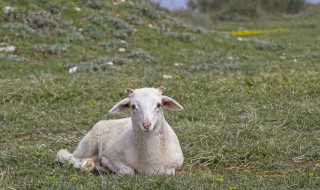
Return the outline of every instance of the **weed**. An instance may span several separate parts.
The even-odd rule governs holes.
[[[128,43],[126,41],[122,40],[116,40],[118,41],[104,42],[100,43],[101,46],[108,52],[112,51],[119,50],[119,48],[126,48],[128,47]]]
[[[82,31],[83,35],[91,38],[96,40],[99,39],[104,38],[102,37],[106,34],[95,25],[93,24],[88,24],[86,25],[82,28]]]
[[[38,44],[33,46],[34,50],[42,53],[45,54],[60,55],[66,52],[67,51],[69,46],[68,45],[54,44],[48,45],[50,44]]]
[[[85,5],[93,9],[100,9],[102,8],[104,4],[103,0],[81,0]]]
[[[286,49],[286,47],[284,45],[276,44],[272,42],[258,42],[256,43],[256,47],[258,50],[271,51],[277,51]]]
[[[5,29],[12,33],[16,36],[26,37],[30,35],[34,35],[36,32],[36,30],[35,30],[28,25],[27,24],[15,23],[9,22],[11,23],[7,23],[3,25],[4,29]]]
[[[136,25],[142,25],[146,23],[145,20],[138,16],[134,15],[131,15],[127,16],[126,20],[130,23]]]
[[[107,19],[105,17],[101,16],[91,16],[93,17],[89,17],[89,21],[90,20],[92,24],[94,24],[98,26],[106,24]]]
[[[168,17],[164,20],[164,24],[165,22],[167,26],[168,25],[172,27],[178,28],[185,29],[191,32],[195,33],[199,33],[204,34],[209,33],[209,31],[203,28],[192,25],[185,22],[183,22],[175,18],[169,17]]]
[[[152,62],[156,62],[157,60],[157,58],[153,56],[148,52],[141,49],[139,49],[137,50],[132,51],[128,54],[128,58],[138,59],[138,62],[145,62],[149,63]]]
[[[58,16],[54,15],[51,14],[44,10],[39,10],[35,12],[31,11],[28,13],[27,18],[26,17],[29,26],[35,29],[39,28],[52,29],[53,29],[59,26],[60,23],[59,18]]]
[[[70,42],[75,42],[84,41],[85,39],[85,37],[79,32],[74,32],[76,33],[71,33],[67,35],[67,40]]]
[[[158,20],[162,18],[163,17],[163,13],[159,11],[152,9],[151,9],[148,7],[144,7],[140,9],[141,12],[143,16],[144,16],[152,20]]]
[[[197,39],[196,38],[196,37],[189,33],[185,33],[173,32],[166,32],[165,35],[171,38],[179,40],[183,42],[191,42]]]
[[[112,35],[116,38],[125,39],[133,32],[133,29],[126,23],[122,20],[111,16],[107,19],[113,24],[115,29],[112,31]]]

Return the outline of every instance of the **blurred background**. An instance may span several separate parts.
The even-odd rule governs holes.
[[[200,3],[212,4],[223,3],[230,3],[230,1],[216,0],[152,0],[152,1],[160,6],[160,7],[165,8],[169,10],[176,10],[187,9],[188,7],[188,6],[193,8],[193,6],[195,2]],[[320,0],[284,0],[283,2],[287,2],[292,3],[300,2],[312,4],[319,4],[320,2]],[[242,2],[247,2],[251,4],[253,1],[258,2],[256,1],[264,2],[260,0],[246,0]],[[281,1],[278,0],[278,2],[280,2],[282,1],[280,0]],[[267,2],[267,1],[263,1],[265,2]]]
[[[232,20],[236,21],[250,19],[277,17],[280,15],[292,15],[301,13],[307,11],[309,6],[316,5],[320,4],[320,0],[151,0],[157,7],[169,10],[175,12],[188,12],[189,15],[192,10],[192,13],[197,13],[204,14],[212,20]]]

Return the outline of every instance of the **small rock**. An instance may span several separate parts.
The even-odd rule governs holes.
[[[69,70],[70,75],[71,73],[75,73],[77,70],[77,66],[73,66],[75,67],[71,67]]]
[[[171,79],[174,78],[170,75],[163,75],[163,78],[166,79]]]
[[[74,10],[78,12],[82,11],[81,10],[81,8],[77,7],[75,7]]]
[[[124,48],[119,48],[118,51],[121,52],[125,52],[127,50]]]
[[[9,14],[13,12],[14,12],[14,8],[10,6],[5,6],[3,10],[4,15],[5,14]]]
[[[236,38],[239,40],[237,41],[244,41],[245,39],[240,37]]]
[[[5,47],[0,47],[0,51],[10,52],[8,53],[13,52],[16,50],[16,47],[14,46],[9,45]]]

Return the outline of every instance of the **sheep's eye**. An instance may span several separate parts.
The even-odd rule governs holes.
[[[161,108],[162,105],[159,103],[157,104],[157,108]]]
[[[134,109],[132,110],[136,109],[136,106],[135,105],[131,105],[131,109]]]

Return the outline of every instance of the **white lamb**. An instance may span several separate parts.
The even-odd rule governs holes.
[[[164,117],[162,107],[174,110],[181,110],[184,108],[172,98],[162,95],[163,87],[156,88],[128,89],[129,96],[118,103],[108,112],[114,114],[120,113],[131,108],[131,117],[122,119],[112,120],[103,120],[94,125],[93,127],[80,142],[76,150],[72,154],[64,148],[57,153],[57,161],[63,163],[71,163],[77,168],[92,171],[95,167],[99,170],[104,170],[104,168],[108,168],[116,173],[123,174],[130,174],[141,173],[146,175],[165,174],[175,174],[176,169],[182,165],[184,160],[182,151],[177,136]]]

